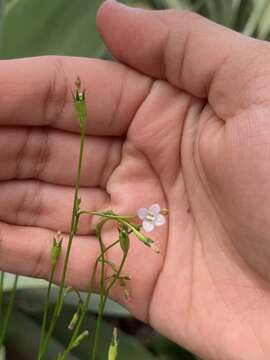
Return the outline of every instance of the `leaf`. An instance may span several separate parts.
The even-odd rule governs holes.
[[[180,9],[191,9],[192,7],[192,5],[189,0],[167,0],[163,2],[167,5],[165,6],[169,8]]]
[[[43,304],[46,292],[46,288],[37,288],[33,289],[18,290],[16,296],[17,302],[22,309],[26,312],[31,314],[35,314],[43,310]],[[105,315],[123,317],[130,316],[129,312],[121,306],[109,299],[105,308]],[[92,312],[97,313],[98,311],[99,296],[93,293],[89,308]],[[78,300],[76,294],[70,292],[65,298],[65,303],[72,306],[76,307]],[[57,290],[55,287],[52,291],[51,305],[55,303],[57,295]],[[80,293],[83,300],[86,295],[85,293]]]
[[[266,39],[269,37],[270,31],[270,5],[269,3],[263,14],[261,20],[258,25],[258,38],[262,39]]]
[[[6,3],[2,42],[0,48],[0,53],[2,58],[12,58],[50,54],[65,55],[88,56],[98,56],[103,54],[105,48],[96,30],[95,21],[96,11],[103,1],[99,0],[78,0],[74,1],[56,0],[48,2],[43,0],[26,0],[22,1],[9,1]]]
[[[28,277],[23,276],[19,276],[18,284],[17,285],[17,289],[35,288],[40,287],[47,287],[48,283],[47,281],[39,279]],[[6,272],[5,275],[4,285],[3,290],[6,291],[10,291],[12,288],[14,280],[15,275]]]
[[[252,11],[248,20],[245,27],[244,26],[243,32],[245,35],[252,36],[254,35],[257,28],[266,9],[268,5],[268,0],[253,0],[253,11]]]
[[[153,353],[158,355],[158,359],[163,360],[179,360],[177,359],[186,360],[194,360],[197,358],[196,357],[183,348],[180,347],[174,343],[159,334],[155,332],[155,333],[150,334],[150,335],[147,339],[145,345],[153,351]]]
[[[28,317],[22,312],[17,309],[14,309],[7,333],[6,347],[8,358],[12,359],[29,360],[36,360],[39,342],[40,328],[38,324]],[[55,339],[53,337],[49,342],[48,350],[44,360],[50,360],[55,359],[58,353],[64,351],[63,345]],[[79,358],[71,354],[68,360],[79,360]]]

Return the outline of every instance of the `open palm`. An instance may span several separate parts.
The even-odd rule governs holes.
[[[167,225],[155,229],[151,235],[161,250],[159,256],[133,238],[125,270],[130,274],[131,303],[126,304],[135,316],[147,322],[167,336],[207,359],[267,359],[270,352],[268,341],[270,305],[269,283],[270,265],[270,184],[269,65],[269,45],[243,37],[190,13],[132,10],[108,0],[98,14],[98,26],[106,43],[117,58],[126,65],[87,59],[52,57],[7,61],[1,63],[0,203],[0,267],[5,270],[46,278],[49,274],[51,241],[56,230],[68,233],[79,142],[79,135],[70,94],[75,78],[79,74],[87,91],[89,116],[81,185],[82,208],[90,210],[112,209],[122,214],[136,213],[137,209],[156,203],[169,210]],[[82,217],[78,235],[74,240],[67,280],[68,284],[84,289],[87,285],[91,268],[99,250],[94,234],[96,219]],[[114,288],[112,298],[124,303],[120,288]],[[122,251],[114,250],[108,255],[113,262],[118,262]],[[113,228],[107,227],[104,238],[110,243],[114,235]],[[57,276],[61,274],[61,258]]]

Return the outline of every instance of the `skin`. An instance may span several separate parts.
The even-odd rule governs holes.
[[[125,214],[136,213],[137,209],[157,202],[169,210],[166,225],[156,229],[150,234],[161,250],[159,256],[133,238],[125,270],[132,278],[129,284],[132,301],[126,304],[120,288],[115,288],[111,297],[127,306],[137,318],[150,323],[157,330],[205,359],[233,360],[252,359],[261,360],[270,358],[269,334],[270,330],[270,121],[270,44],[242,36],[189,12],[175,11],[155,12],[129,8],[112,1],[105,1],[97,16],[97,27],[106,44],[119,63],[79,58],[49,57],[4,61],[0,62],[0,221],[0,265],[3,270],[39,277],[47,278],[50,270],[50,251],[53,236],[58,229],[67,235],[69,228],[79,143],[79,128],[74,119],[74,110],[70,93],[77,75],[81,77],[87,96],[89,117],[82,175],[82,207],[91,210],[112,210]],[[95,220],[84,217],[79,227],[79,234],[74,241],[66,284],[82,289],[86,288],[93,263],[98,253],[98,245],[94,235]],[[104,233],[104,240],[109,244],[116,232],[109,225]],[[116,263],[120,261],[121,251],[115,247],[108,256]],[[59,280],[65,249],[63,251],[55,281]]]

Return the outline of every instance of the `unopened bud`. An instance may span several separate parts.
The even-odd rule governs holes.
[[[81,128],[84,128],[85,126],[86,121],[87,117],[87,108],[85,98],[85,90],[81,90],[81,82],[79,77],[78,77],[75,83],[76,89],[74,93],[72,93],[74,102],[75,108],[79,121]]]
[[[108,360],[116,360],[117,358],[118,353],[119,337],[118,333],[117,328],[114,328],[113,330],[113,334],[111,342],[108,353]]]
[[[154,243],[154,242],[151,238],[147,237],[137,230],[137,229],[134,228],[132,229],[135,236],[146,245],[150,247],[152,246],[150,245]]]
[[[79,345],[89,334],[90,333],[86,330],[82,332],[76,339],[73,343],[72,347],[70,348],[73,349]]]
[[[79,315],[80,315],[78,311],[75,313],[74,314],[68,326],[69,331],[70,330],[74,330],[75,327],[78,321],[79,317]]]
[[[123,289],[123,294],[126,301],[130,303],[132,300],[129,290],[126,288]]]
[[[56,264],[60,256],[62,247],[62,243],[63,239],[61,236],[61,232],[59,230],[53,240],[53,244],[51,252],[51,262],[53,266]]]
[[[126,228],[124,227],[120,227],[122,228],[118,229],[119,233],[119,238],[120,244],[122,251],[126,254],[128,252],[130,244],[128,232]]]

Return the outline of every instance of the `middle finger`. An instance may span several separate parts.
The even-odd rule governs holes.
[[[36,179],[50,183],[61,185],[74,185],[75,183],[80,143],[80,136],[74,133],[61,131],[46,127],[42,128],[36,127],[3,127],[2,125],[0,135],[0,181],[14,179]],[[107,180],[120,161],[121,156],[122,140],[120,137],[101,137],[87,136],[85,140],[84,157],[82,165],[81,180],[81,186],[99,186],[105,189]]]

